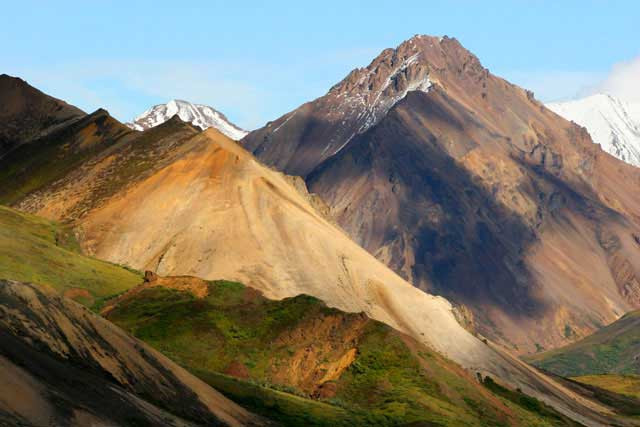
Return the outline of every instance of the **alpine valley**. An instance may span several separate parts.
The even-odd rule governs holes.
[[[566,120],[535,99],[534,94],[493,75],[453,37],[417,36],[381,53],[366,67],[355,69],[322,96],[247,134],[211,107],[177,100],[155,106],[125,125],[102,108],[90,114],[38,90],[18,77],[0,75],[0,426],[189,426],[193,425],[308,426],[639,426],[637,311],[640,307],[640,201],[632,190],[640,184],[640,170],[615,157],[633,163],[633,123],[615,138],[627,148],[608,154],[609,142],[593,143],[594,131]]]

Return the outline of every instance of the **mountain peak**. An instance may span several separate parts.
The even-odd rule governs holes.
[[[135,118],[133,122],[127,124],[130,128],[141,131],[157,126],[162,123],[177,115],[182,121],[190,123],[203,130],[214,127],[227,136],[235,140],[241,139],[248,133],[229,121],[224,114],[208,106],[200,104],[194,104],[184,100],[173,99],[165,104],[156,105]]]
[[[418,90],[426,92],[433,83],[438,83],[442,74],[447,74],[441,77],[470,77],[478,82],[487,76],[488,72],[481,64],[477,57],[463,47],[457,39],[444,36],[415,35],[394,48],[384,49],[367,67],[354,69],[346,78],[331,88],[328,95],[332,94],[338,97],[346,97],[345,104],[363,103],[371,112],[362,114],[367,117],[358,133],[365,131],[410,91]]]
[[[8,80],[19,81],[24,82],[24,80],[18,77],[16,77],[9,75],[5,73],[1,73],[3,74],[0,74],[0,80]]]
[[[640,182],[640,174],[600,152],[585,131],[549,111],[527,91],[491,73],[457,40],[449,37],[415,36],[394,48],[382,50],[366,67],[355,69],[324,96],[307,103],[248,135],[242,143],[260,160],[288,174],[303,176],[311,192],[316,193],[329,205],[339,225],[358,242],[414,284],[472,307],[479,331],[522,352],[535,351],[537,345],[551,347],[568,340],[561,328],[550,331],[547,326],[564,313],[570,313],[571,326],[586,332],[594,329],[592,318],[610,319],[637,303],[635,293],[625,293],[623,280],[605,254],[586,266],[583,258],[604,241],[592,231],[608,220],[609,208],[625,214],[640,210],[640,204],[620,182]],[[587,287],[579,288],[575,277],[557,257],[559,235],[573,246],[571,262]],[[549,301],[539,290],[556,295],[568,288],[567,299]],[[636,257],[632,244],[624,244],[619,257]],[[605,287],[617,300],[609,304],[600,292],[591,297]],[[574,229],[566,228],[564,212],[573,218]],[[582,230],[593,239],[587,244],[575,230]],[[601,270],[606,272],[608,284],[598,278]],[[632,233],[633,226],[620,237],[621,242]],[[584,298],[585,304],[573,305],[577,297]],[[529,328],[526,336],[519,334],[523,327]]]
[[[475,102],[483,103],[486,96],[486,81],[490,74],[475,56],[467,50],[454,38],[422,35],[416,35],[394,48],[386,48],[365,67],[354,69],[341,81],[336,84],[323,96],[267,125],[258,133],[253,133],[243,140],[248,148],[259,155],[262,150],[269,150],[272,157],[262,157],[265,161],[277,167],[284,168],[291,174],[305,176],[318,164],[341,151],[358,135],[362,134],[380,122],[394,106],[404,99],[409,92],[428,93],[434,85],[442,87],[445,92],[452,91]],[[295,164],[288,164],[292,154],[268,142],[276,136],[296,140],[301,137],[318,142],[298,147],[308,153],[304,156],[296,156]],[[312,115],[314,122],[328,124],[317,129],[301,126]]]

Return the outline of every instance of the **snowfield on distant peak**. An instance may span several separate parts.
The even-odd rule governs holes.
[[[640,104],[630,104],[607,94],[597,94],[580,99],[558,103],[551,103],[546,106],[563,117],[585,127],[595,143],[599,144],[605,151],[619,159],[640,168]]]
[[[212,127],[218,130],[230,138],[236,140],[242,139],[248,132],[238,127],[232,123],[221,113],[209,106],[198,104],[194,104],[186,101],[178,100],[173,100],[165,104],[160,104],[153,107],[135,118],[133,122],[127,124],[131,129],[142,131],[159,125],[165,122],[177,114],[181,120],[188,122],[204,130]]]

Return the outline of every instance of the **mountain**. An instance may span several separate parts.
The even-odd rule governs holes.
[[[297,400],[313,407],[323,405],[321,411],[307,410],[302,414],[293,411],[296,400],[290,399],[287,404],[262,409],[263,414],[286,425],[404,425],[412,422],[442,425],[576,425],[534,399],[506,389],[496,390],[490,387],[491,381],[478,382],[471,374],[415,340],[361,313],[347,313],[327,306],[315,298],[303,295],[276,301],[267,299],[256,290],[238,283],[222,281],[209,282],[191,277],[161,277],[148,272],[144,284],[108,302],[102,312],[108,319],[165,353],[224,393],[258,411],[264,402],[252,394],[250,382],[267,385],[265,390],[279,390],[295,394]]]
[[[326,425],[383,424],[412,420],[433,419],[445,424],[498,422],[509,425],[574,425],[570,421],[534,398],[495,385],[492,379],[486,379],[483,388],[468,372],[422,344],[366,316],[332,309],[313,297],[301,296],[270,302],[257,291],[237,283],[221,281],[209,282],[190,277],[162,278],[147,272],[144,284],[134,287],[141,279],[139,273],[80,254],[71,230],[66,226],[0,206],[0,229],[7,235],[0,238],[0,300],[15,319],[31,319],[32,315],[20,315],[33,294],[47,309],[37,311],[48,322],[29,330],[50,344],[60,337],[52,328],[62,324],[64,333],[80,336],[68,327],[88,329],[77,305],[54,295],[52,290],[97,309],[108,318],[171,357],[229,397],[285,425]],[[37,421],[44,416],[57,418],[56,425],[72,425],[96,418],[119,425],[147,419],[155,425],[159,416],[179,425],[191,425],[167,413],[167,401],[146,403],[117,384],[105,383],[87,373],[86,362],[75,357],[52,361],[41,346],[36,351],[16,342],[16,336],[0,338],[0,353],[12,360],[0,368],[0,377],[22,389],[36,389],[26,406],[21,406],[8,395],[0,395],[0,419],[16,425],[16,411],[24,418]],[[115,360],[127,360],[127,369],[136,370],[135,356],[121,343],[117,348],[127,355],[108,353]],[[97,332],[85,333],[86,345],[95,350],[105,345]],[[123,408],[113,404],[113,389],[134,403]],[[13,324],[5,329],[33,346],[33,340]],[[47,404],[48,395],[37,398],[40,387],[55,393],[59,400]],[[379,390],[377,397],[364,406],[362,396],[373,388]],[[25,278],[39,282],[38,288],[2,278]],[[89,314],[88,319],[99,324],[90,329],[101,333],[106,324]],[[245,371],[253,383],[230,379],[223,374],[244,376]],[[20,299],[3,298],[3,290],[21,294]],[[290,393],[254,385],[256,381],[278,387]],[[66,387],[60,377],[74,381],[74,389]],[[198,407],[196,403],[180,400],[186,408]],[[394,384],[393,393],[383,386],[390,380]],[[100,359],[110,370],[113,365],[108,359]],[[455,393],[438,391],[454,386]],[[107,332],[123,334],[109,325]],[[416,378],[416,366],[425,372]],[[74,420],[63,414],[76,412]],[[136,347],[143,355],[150,351]],[[137,396],[142,387],[138,378]],[[415,392],[425,395],[416,400]],[[407,407],[398,413],[396,407]]]
[[[43,136],[59,127],[72,122],[85,115],[83,111],[62,101],[47,95],[31,86],[21,79],[4,74],[0,76],[0,158],[17,146]]]
[[[125,124],[135,130],[142,131],[159,125],[165,122],[175,115],[179,116],[181,120],[190,123],[203,130],[212,127],[218,130],[233,140],[240,140],[248,133],[232,123],[221,113],[209,106],[198,104],[193,104],[189,102],[180,100],[173,100],[165,104],[160,104],[155,106],[136,117],[132,123]]]
[[[248,283],[269,298],[278,299],[308,294],[346,312],[361,312],[410,336],[465,367],[501,381],[551,405],[560,412],[587,425],[597,425],[607,411],[598,404],[578,398],[499,348],[474,336],[457,323],[462,314],[444,299],[427,294],[406,282],[353,242],[322,213],[318,199],[307,193],[303,182],[264,166],[239,145],[214,129],[185,136],[168,127],[183,129],[189,125],[175,119],[142,133],[150,147],[164,147],[168,150],[153,157],[154,163],[141,174],[126,175],[132,165],[142,164],[129,150],[139,149],[144,155],[149,151],[128,138],[82,164],[54,183],[30,194],[15,204],[21,209],[73,224],[83,249],[95,257],[141,269],[152,270],[164,275],[192,275],[212,280],[223,279]],[[130,165],[119,158],[134,159]]]
[[[608,153],[636,167],[640,167],[640,105],[629,104],[610,95],[598,94],[571,101],[547,104],[546,106],[566,119],[571,120],[582,126],[586,127],[594,142],[598,144]]]
[[[366,67],[355,69],[325,95],[304,105],[244,137],[242,144],[264,162],[287,173],[302,175],[310,191],[317,194],[328,204],[337,223],[360,245],[416,286],[467,308],[478,331],[519,353],[529,353],[566,344],[612,322],[626,312],[640,306],[640,200],[627,190],[640,184],[640,172],[602,152],[584,129],[563,119],[535,100],[533,94],[491,74],[456,38],[416,36],[393,49],[386,49]]]
[[[35,285],[12,281],[0,280],[0,375],[3,385],[0,389],[0,422],[4,425],[46,425],[69,426],[106,425],[114,426],[153,425],[186,426],[207,425],[228,425],[233,426],[264,425],[263,421],[229,400],[150,347],[126,334],[112,324],[73,302]]]
[[[317,196],[308,193],[303,180],[267,168],[237,143],[212,128],[202,132],[175,116],[161,125],[138,133],[127,128],[101,109],[77,123],[73,123],[48,136],[17,148],[0,162],[0,195],[1,199],[25,212],[36,213],[71,227],[83,250],[95,257],[115,263],[171,275],[192,275],[212,280],[233,280],[247,284],[274,300],[308,294],[325,302],[328,306],[347,312],[361,312],[415,339],[470,371],[538,399],[561,413],[587,426],[610,424],[611,412],[606,406],[575,394],[476,333],[461,327],[459,320],[473,331],[473,322],[464,306],[453,307],[446,299],[425,293],[398,276],[354,242],[334,223],[335,219]]]
[[[278,299],[307,293],[346,311],[363,311],[402,330],[412,331],[448,354],[469,357],[468,344],[484,353],[484,346],[459,326],[446,300],[430,296],[412,287],[355,244],[316,209],[313,199],[304,186],[295,186],[295,179],[264,167],[240,146],[214,129],[172,141],[171,151],[154,157],[155,163],[163,165],[130,180],[120,180],[129,166],[112,149],[107,152],[112,170],[103,168],[104,160],[98,157],[76,168],[52,187],[32,193],[17,204],[20,209],[75,225],[84,250],[98,258],[165,275],[193,275],[208,279],[221,278],[249,283],[270,297]],[[172,124],[168,122],[147,132],[176,135],[165,128]],[[148,148],[132,142],[131,147],[147,153]],[[135,157],[122,147],[124,158]],[[441,331],[428,326],[437,323]]]
[[[580,376],[600,374],[631,374],[640,375],[640,311],[636,311],[627,314],[615,322],[605,327],[593,334],[581,340],[564,347],[532,356],[529,360],[534,364],[544,369],[563,376]]]

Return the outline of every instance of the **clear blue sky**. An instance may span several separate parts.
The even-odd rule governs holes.
[[[382,48],[393,47],[415,34],[449,35],[457,38],[494,73],[534,90],[540,99],[551,100],[573,97],[602,81],[614,64],[640,57],[640,1],[630,1],[490,1],[330,1],[169,1],[36,2],[24,1],[3,1],[0,19],[0,72],[20,76],[38,88],[89,111],[102,106],[123,122],[155,104],[178,98],[213,105],[246,129],[256,127],[324,93],[354,67],[366,65]]]

